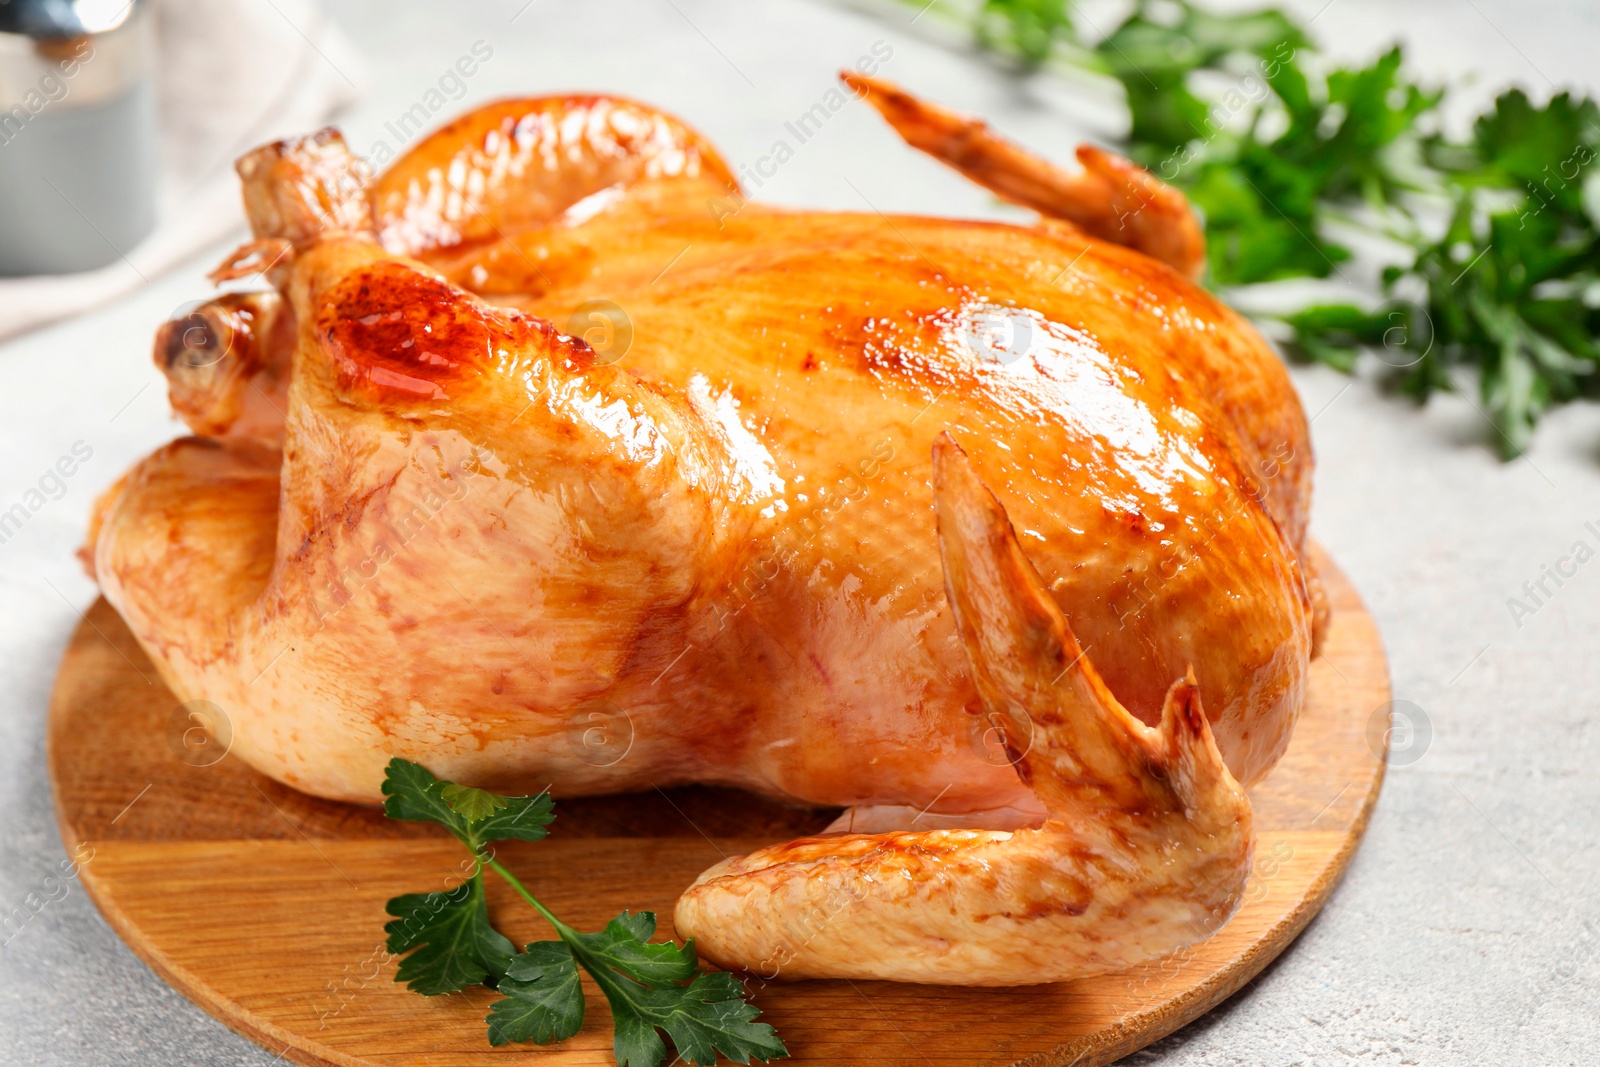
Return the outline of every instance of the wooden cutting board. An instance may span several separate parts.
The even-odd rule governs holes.
[[[316,800],[276,784],[205,741],[190,714],[166,688],[114,611],[102,599],[89,610],[63,658],[52,699],[48,755],[59,823],[68,852],[81,860],[81,880],[109,923],[156,972],[222,1022],[290,1062],[313,1065],[611,1064],[610,1025],[603,1001],[591,987],[585,1029],[562,1045],[488,1047],[483,1019],[493,995],[486,990],[427,1000],[392,982],[396,962],[382,951],[384,904],[392,895],[440,888],[464,856],[460,847],[426,825],[389,822],[373,810]],[[872,982],[818,981],[761,985],[754,998],[801,1064],[1101,1065],[1131,1053],[1192,1020],[1236,991],[1283,951],[1323,905],[1351,859],[1378,794],[1385,764],[1389,687],[1379,635],[1353,589],[1327,558],[1318,557],[1335,613],[1325,650],[1312,666],[1310,697],[1286,758],[1252,794],[1258,841],[1247,901],[1228,925],[1209,941],[1133,971],[1067,983],[1011,990],[939,988]],[[667,927],[677,893],[722,856],[820,829],[833,813],[793,810],[727,790],[691,788],[560,803],[552,837],[536,845],[503,845],[500,855],[566,922],[594,930],[623,908],[653,908]],[[499,880],[488,879],[493,921],[518,944],[549,935]]]

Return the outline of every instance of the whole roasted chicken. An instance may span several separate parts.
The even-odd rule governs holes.
[[[1305,419],[1281,364],[1251,327],[1193,284],[1204,244],[1185,199],[1124,160],[1084,147],[1071,174],[891,85],[847,74],[846,81],[912,144],[1043,217],[1034,226],[780,209],[748,201],[713,148],[679,121],[639,103],[596,95],[503,101],[461,117],[374,177],[332,131],[257,148],[238,163],[254,237],[216,277],[264,276],[272,288],[224,295],[162,328],[154,351],[192,433],[139,462],[100,502],[88,549],[94,574],[175,693],[225,709],[237,757],[278,780],[321,797],[372,804],[391,755],[484,788],[574,796],[700,781],[846,810],[829,834],[764,849],[710,869],[679,900],[675,927],[715,963],[772,973],[1000,985],[1072,978],[1156,958],[1217,929],[1241,899],[1253,837],[1245,792],[1285,751],[1323,612],[1305,551],[1311,465]]]

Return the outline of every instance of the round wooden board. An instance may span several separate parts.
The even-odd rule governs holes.
[[[231,1028],[293,1063],[350,1067],[498,1063],[611,1064],[610,1023],[601,997],[591,988],[585,1029],[560,1046],[487,1046],[483,1019],[492,996],[487,990],[425,1000],[391,981],[396,963],[382,951],[384,904],[393,895],[442,887],[463,857],[460,847],[425,825],[387,822],[378,812],[301,796],[225,756],[212,764],[184,744],[183,731],[193,725],[109,605],[101,600],[86,614],[61,663],[50,710],[49,759],[59,823],[69,853],[81,859],[81,879],[109,923],[156,972]],[[1209,941],[1134,971],[1054,985],[997,991],[844,981],[759,984],[754,998],[800,1064],[1101,1065],[1131,1053],[1194,1019],[1239,989],[1283,950],[1322,906],[1353,855],[1383,781],[1388,673],[1378,633],[1351,586],[1326,557],[1318,556],[1335,614],[1325,649],[1312,666],[1310,697],[1286,758],[1252,794],[1257,835],[1255,867],[1245,903],[1229,924]],[[559,803],[554,835],[543,843],[505,848],[500,855],[569,923],[594,930],[623,908],[653,908],[666,926],[678,891],[721,856],[819,829],[833,813],[791,810],[729,790],[690,788]],[[549,936],[498,880],[488,880],[496,924],[517,943]]]

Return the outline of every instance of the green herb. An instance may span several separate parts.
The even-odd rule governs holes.
[[[1285,63],[1309,43],[1303,32],[1283,14],[1272,10],[1238,15],[1216,15],[1186,4],[1176,8],[1175,17],[1161,18],[1153,8],[1142,4],[1127,19],[1094,47],[1106,70],[1123,85],[1132,119],[1129,140],[1139,161],[1150,165],[1155,157],[1219,133],[1212,120],[1213,105],[1191,88],[1191,76],[1200,71],[1219,70],[1242,57],[1272,62],[1274,71],[1293,69]]]
[[[428,996],[457,992],[476,984],[490,985],[504,974],[515,952],[513,944],[493,929],[488,917],[481,871],[453,891],[403,895],[389,900],[386,911],[396,919],[386,925],[387,950],[395,954],[414,951],[402,961],[395,980],[405,982],[412,991]]]
[[[396,758],[389,763],[383,789],[389,818],[432,822],[452,832],[474,858],[472,877],[453,890],[400,896],[388,901],[387,950],[406,955],[395,977],[416,992],[435,997],[481,984],[501,994],[486,1017],[490,1045],[527,1041],[543,1044],[566,1039],[581,1029],[586,1005],[579,970],[588,973],[608,999],[614,1022],[614,1054],[619,1067],[658,1067],[666,1057],[665,1031],[682,1059],[702,1066],[714,1063],[718,1053],[741,1063],[787,1056],[787,1050],[770,1025],[759,1022],[742,984],[729,973],[700,973],[692,940],[684,944],[650,942],[657,926],[654,914],[622,912],[597,933],[580,932],[562,922],[492,855],[489,845],[502,840],[542,840],[554,816],[550,795],[509,797],[440,780],[420,765]],[[487,868],[506,880],[553,928],[558,939],[530,943],[519,953],[489,922],[483,874]]]
[[[985,46],[1015,55],[1026,66],[1038,65],[1050,55],[1058,39],[1073,30],[1067,6],[1059,0],[985,0],[978,14],[976,30],[978,38]]]
[[[1526,449],[1539,416],[1553,405],[1595,392],[1600,375],[1600,214],[1600,111],[1593,101],[1561,93],[1540,107],[1515,88],[1501,95],[1464,141],[1452,142],[1436,131],[1443,91],[1407,79],[1402,49],[1394,47],[1364,67],[1327,69],[1306,27],[1279,9],[1217,15],[1188,0],[1138,0],[1125,20],[1096,40],[1083,39],[1070,0],[988,1],[978,10],[977,43],[1036,67],[1053,58],[1106,74],[1121,83],[1130,113],[1127,154],[1185,192],[1204,217],[1209,247],[1209,283],[1225,290],[1284,279],[1341,277],[1352,234],[1375,236],[1397,253],[1384,273],[1381,298],[1368,304],[1317,304],[1283,316],[1295,354],[1350,372],[1367,350],[1394,368],[1403,390],[1421,401],[1475,378],[1483,411],[1497,429],[1501,454],[1512,457]]]
[[[1477,120],[1472,140],[1458,145],[1435,139],[1428,152],[1445,177],[1451,204],[1448,224],[1436,238],[1418,237],[1410,263],[1388,268],[1383,282],[1390,299],[1359,322],[1360,310],[1349,306],[1314,307],[1287,318],[1297,346],[1309,356],[1347,369],[1354,364],[1357,345],[1378,350],[1403,373],[1400,387],[1420,400],[1453,387],[1452,366],[1475,367],[1482,410],[1496,427],[1500,454],[1510,459],[1527,448],[1538,418],[1553,404],[1572,400],[1594,387],[1600,362],[1600,235],[1595,160],[1600,151],[1600,111],[1593,102],[1560,94],[1539,109],[1518,89],[1498,97],[1493,111]]]

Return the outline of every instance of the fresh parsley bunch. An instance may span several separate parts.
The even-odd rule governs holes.
[[[1510,90],[1496,100],[1494,110],[1477,119],[1471,139],[1459,144],[1436,138],[1427,147],[1450,203],[1448,224],[1440,235],[1415,239],[1410,263],[1389,267],[1383,278],[1389,300],[1371,312],[1349,304],[1314,306],[1286,318],[1299,348],[1311,357],[1348,370],[1361,347],[1376,348],[1398,335],[1406,340],[1402,389],[1423,401],[1436,390],[1453,388],[1452,366],[1471,366],[1477,371],[1481,405],[1498,430],[1501,455],[1511,459],[1527,448],[1537,420],[1549,407],[1593,391],[1600,368],[1600,261],[1600,173],[1593,167],[1600,152],[1600,110],[1593,101],[1561,93],[1539,108],[1520,90]]]
[[[619,1067],[659,1067],[667,1055],[659,1030],[668,1034],[680,1058],[699,1065],[712,1065],[720,1054],[741,1063],[785,1057],[787,1050],[770,1025],[754,1022],[760,1012],[747,1001],[744,987],[731,973],[699,971],[694,944],[651,943],[657,923],[653,913],[624,911],[597,933],[579,932],[561,921],[494,857],[490,845],[503,840],[543,840],[554,817],[550,795],[511,797],[442,781],[416,763],[396,758],[389,763],[383,788],[386,815],[396,819],[431,822],[444,827],[468,849],[475,861],[471,877],[453,890],[399,896],[388,901],[387,949],[404,957],[395,977],[413,991],[431,997],[483,985],[501,994],[486,1017],[490,1045],[526,1041],[544,1044],[569,1038],[581,1028],[586,1007],[579,970],[587,972],[608,999],[614,1022],[614,1054]],[[489,921],[483,875],[487,868],[506,880],[552,927],[558,937],[529,944],[520,952]]]
[[[1326,303],[1281,316],[1297,354],[1349,372],[1362,351],[1375,350],[1400,376],[1402,389],[1420,401],[1475,375],[1483,410],[1498,431],[1500,451],[1508,459],[1526,449],[1538,418],[1552,405],[1595,393],[1600,374],[1600,171],[1600,112],[1592,100],[1561,93],[1540,107],[1515,88],[1501,95],[1464,142],[1451,142],[1436,130],[1443,91],[1409,81],[1399,46],[1364,66],[1326,69],[1307,28],[1279,9],[1219,15],[1190,0],[1137,0],[1128,18],[1095,41],[1081,38],[1071,0],[985,0],[977,10],[977,43],[1035,68],[1052,57],[1114,77],[1123,88],[1131,118],[1127,154],[1188,194],[1205,219],[1211,285],[1224,289],[1295,278],[1328,278],[1352,255],[1341,234],[1373,234],[1399,253],[1383,275],[1383,299],[1375,304]]]

